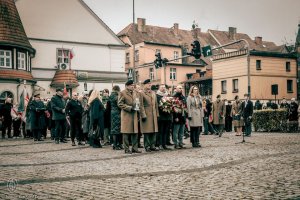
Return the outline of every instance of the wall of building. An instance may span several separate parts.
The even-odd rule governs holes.
[[[5,91],[8,91],[12,93],[14,97],[13,99],[14,103],[15,103],[19,102],[20,96],[22,92],[24,89],[24,85],[23,83],[19,84],[11,82],[2,82],[0,85],[0,94]],[[27,82],[26,85],[26,93],[28,93],[30,97],[31,96],[33,91],[33,88],[31,84]]]

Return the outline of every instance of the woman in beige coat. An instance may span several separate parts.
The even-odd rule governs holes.
[[[189,121],[191,136],[192,147],[201,147],[199,140],[199,138],[202,126],[203,126],[203,120],[204,114],[202,106],[202,102],[201,98],[199,94],[199,88],[196,86],[192,86],[190,89],[189,94],[187,100],[188,117]]]
[[[244,123],[241,116],[241,108],[242,102],[240,101],[238,96],[235,96],[235,100],[232,106],[232,112],[233,120],[233,124],[236,130],[236,136],[241,136],[242,132],[242,127]]]

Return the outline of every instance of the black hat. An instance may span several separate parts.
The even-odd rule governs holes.
[[[58,88],[57,87],[56,92],[63,92],[63,89],[62,88]]]
[[[245,93],[244,96],[245,98],[245,96],[249,97],[249,94]]]
[[[129,80],[124,84],[127,86],[132,85],[133,84],[133,80]]]
[[[217,95],[217,98],[220,98],[221,96],[222,95]]]
[[[147,84],[151,82],[150,79],[146,79],[143,83],[143,84]]]

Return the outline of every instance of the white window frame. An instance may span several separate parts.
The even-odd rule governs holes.
[[[57,49],[57,64],[60,64],[65,63],[70,65],[70,49]],[[62,53],[64,50],[64,54]]]
[[[225,80],[221,81],[221,93],[227,93],[227,82],[228,81]]]
[[[8,68],[12,68],[12,51],[8,50],[0,50],[0,67]],[[9,65],[7,65],[7,59],[9,59]],[[1,61],[3,58],[3,64],[2,66]],[[3,55],[1,54],[3,51]],[[8,53],[9,55],[6,54]]]
[[[139,50],[135,50],[135,57],[134,55],[135,62],[138,62],[139,60]]]
[[[173,61],[175,62],[179,62],[178,57],[179,59],[179,52],[178,51],[174,51],[174,59],[177,59],[175,60]]]
[[[149,76],[150,80],[154,80],[154,68],[149,68]]]
[[[26,70],[26,54],[22,52],[18,52],[18,60],[17,58],[18,62],[17,60],[18,64],[18,69],[25,70]]]
[[[177,72],[176,68],[170,68],[170,80],[176,80],[177,79],[177,75],[176,72]]]

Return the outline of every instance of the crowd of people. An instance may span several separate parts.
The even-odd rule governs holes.
[[[140,148],[144,148],[146,152],[165,150],[170,150],[169,146],[173,145],[175,149],[184,148],[184,138],[189,137],[193,148],[201,148],[200,135],[217,134],[220,138],[225,131],[231,132],[233,126],[237,136],[241,136],[243,132],[247,136],[251,136],[251,126],[253,110],[259,110],[267,107],[276,109],[275,103],[270,102],[264,106],[257,100],[254,105],[246,93],[243,101],[236,95],[233,102],[221,99],[221,95],[217,95],[216,100],[212,102],[209,98],[201,98],[198,86],[192,86],[187,96],[183,95],[181,84],[176,87],[172,95],[163,83],[154,91],[151,81],[147,78],[141,87],[130,80],[125,83],[125,88],[122,92],[117,84],[113,87],[110,95],[108,89],[103,90],[101,95],[99,90],[94,89],[89,92],[85,92],[79,98],[78,93],[73,92],[71,97],[61,88],[56,89],[56,94],[45,102],[41,100],[40,93],[35,92],[26,104],[24,112],[20,112],[17,105],[12,106],[12,99],[8,98],[0,109],[0,116],[2,127],[2,138],[9,137],[20,137],[22,132],[24,138],[32,138],[36,141],[42,141],[47,138],[47,132],[56,144],[67,143],[70,137],[72,146],[88,144],[95,148],[100,148],[104,145],[111,145],[114,150],[124,150],[125,154],[141,153]],[[293,98],[290,104],[284,99],[278,107],[287,109],[291,120],[298,120],[298,105]],[[13,136],[10,134],[13,126]],[[143,145],[140,139],[143,138]]]

